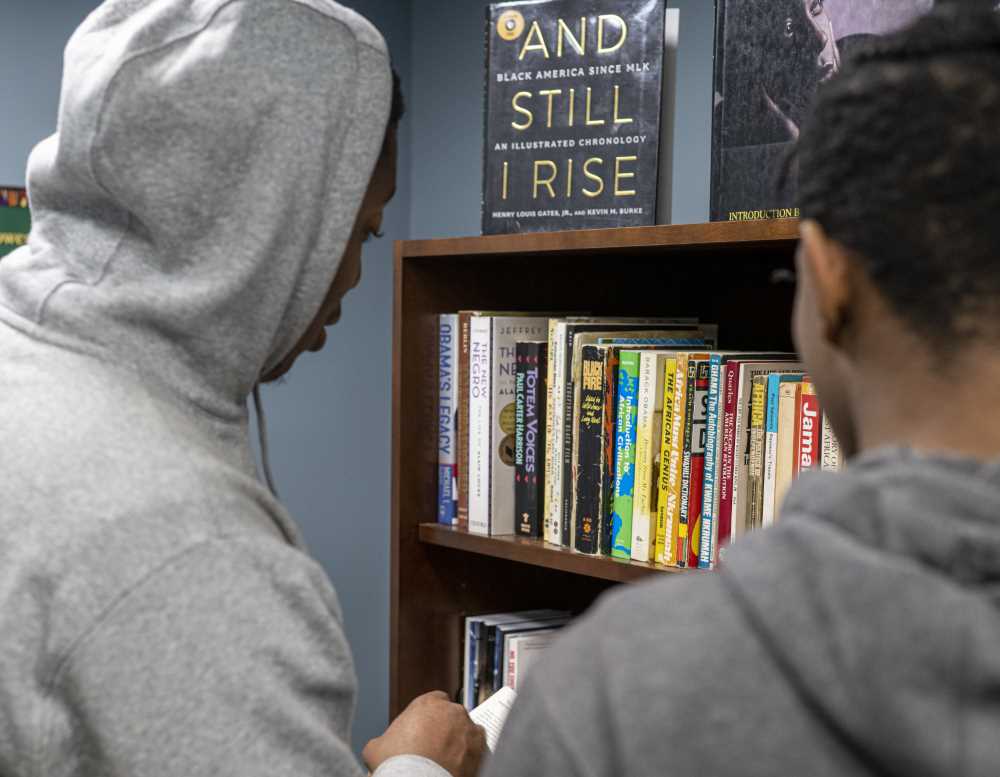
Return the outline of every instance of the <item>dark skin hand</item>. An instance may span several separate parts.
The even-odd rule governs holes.
[[[944,451],[986,460],[1000,455],[1000,415],[988,411],[1000,398],[1000,358],[993,343],[962,339],[949,346],[947,367],[942,368],[941,358],[920,335],[910,329],[867,276],[858,258],[848,249],[828,236],[817,222],[803,221],[797,260],[798,285],[793,325],[796,344],[846,454],[852,455],[886,445],[899,445],[926,452]]]
[[[407,754],[422,756],[439,764],[454,777],[475,777],[486,749],[485,732],[481,727],[473,724],[464,708],[460,705],[450,702],[446,693],[439,691],[419,696],[395,719],[383,735],[370,741],[361,755],[373,773],[380,765],[393,756]]]
[[[335,277],[317,315],[289,354],[272,370],[260,379],[262,383],[272,382],[286,375],[300,355],[307,351],[316,352],[322,349],[326,341],[325,327],[338,323],[341,315],[341,301],[348,292],[357,286],[361,278],[361,258],[363,245],[370,237],[379,235],[385,207],[395,194],[397,157],[397,130],[392,126],[387,132],[385,145],[368,187]]]

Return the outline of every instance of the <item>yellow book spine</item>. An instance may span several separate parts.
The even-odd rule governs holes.
[[[673,402],[669,463],[667,505],[667,521],[671,528],[665,551],[666,564],[675,567],[678,563],[678,550],[681,546],[680,498],[684,427],[686,412],[686,395],[689,354],[681,351],[675,359]]]
[[[655,555],[655,563],[663,565],[668,563],[673,527],[667,507],[669,492],[669,477],[675,390],[676,378],[675,374],[677,358],[669,358],[665,361],[663,399],[663,414],[660,447],[660,466],[657,486],[658,490],[656,524]]]

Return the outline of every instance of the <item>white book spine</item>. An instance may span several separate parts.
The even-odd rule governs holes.
[[[565,378],[564,362],[566,329],[565,324],[557,324],[555,331],[555,343],[549,346],[554,352],[554,379],[550,385],[553,403],[552,408],[552,434],[547,440],[547,463],[549,471],[550,495],[547,514],[546,541],[558,545],[562,543],[562,530],[561,526],[563,493],[562,472],[562,458],[564,427],[563,401]]]
[[[794,392],[795,384],[786,384],[779,393],[779,421],[772,516],[772,523],[778,520],[781,505],[792,480],[795,450],[796,414],[796,396]]]
[[[515,506],[514,501],[515,479],[514,457],[516,358],[516,342],[521,341],[536,341],[545,335],[548,318],[520,317],[498,317],[493,319],[491,343],[491,379],[489,427],[489,529],[491,535],[509,535],[515,533]]]
[[[776,478],[776,470],[778,439],[778,431],[766,431],[765,437],[764,477],[763,492],[762,523],[763,527],[770,526],[774,521],[774,505]]]
[[[650,561],[654,543],[650,541],[653,528],[650,512],[651,478],[645,476],[650,472],[652,465],[652,427],[655,408],[655,366],[660,363],[655,352],[642,352],[640,356],[639,383],[637,400],[635,481],[631,547],[631,559],[641,561]]]
[[[470,332],[469,467],[469,533],[488,535],[490,528],[490,513],[489,476],[491,455],[489,435],[490,425],[491,373],[490,357],[491,349],[492,317],[479,316],[471,319]]]
[[[439,318],[439,405],[438,428],[438,523],[457,524],[457,489],[456,470],[457,448],[457,376],[456,372],[458,361],[458,314],[442,314]]]

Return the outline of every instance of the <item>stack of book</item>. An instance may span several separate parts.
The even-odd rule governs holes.
[[[465,618],[463,664],[463,703],[469,711],[480,705],[502,687],[510,687],[516,691],[529,668],[554,639],[559,629],[569,622],[571,615],[563,610],[538,610],[470,616]]]
[[[531,314],[471,312],[441,316],[440,496],[438,520],[481,534],[520,534],[585,553],[680,567],[714,568],[723,549],[748,531],[773,524],[788,486],[797,473],[813,468],[840,469],[840,448],[821,410],[809,378],[791,353],[718,351],[718,327],[692,319],[548,317]]]

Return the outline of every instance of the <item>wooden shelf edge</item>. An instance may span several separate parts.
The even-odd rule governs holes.
[[[798,218],[738,222],[716,222],[676,225],[566,231],[399,241],[397,245],[398,254],[401,258],[452,257],[494,255],[543,254],[634,249],[658,249],[763,245],[789,243],[798,240]]]
[[[652,575],[681,573],[688,570],[658,566],[648,563],[621,560],[602,556],[590,556],[548,544],[541,540],[514,536],[490,537],[472,534],[454,527],[433,523],[419,524],[419,538],[421,542],[457,550],[474,553],[570,573],[617,582],[632,582],[648,578]]]

